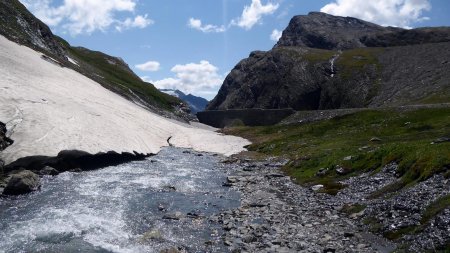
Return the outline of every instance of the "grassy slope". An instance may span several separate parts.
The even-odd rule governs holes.
[[[398,162],[402,176],[399,184],[389,186],[377,193],[377,197],[427,178],[436,173],[447,171],[450,165],[450,142],[431,144],[436,138],[447,137],[450,132],[450,109],[446,108],[439,109],[422,109],[415,111],[398,112],[390,111],[365,111],[320,122],[283,126],[233,128],[224,130],[228,134],[240,135],[254,142],[248,149],[269,156],[281,156],[291,160],[283,169],[301,184],[324,184],[326,192],[335,193],[342,187],[337,181],[364,172],[378,170],[384,165],[394,161]],[[321,176],[315,175],[321,168],[329,168],[328,172]],[[338,175],[335,170],[339,166],[345,170],[345,175]],[[369,141],[375,137],[382,141]]]
[[[115,59],[100,52],[99,52],[73,47],[68,47],[69,52],[78,59],[89,65],[89,72],[93,72],[98,75],[103,77],[105,82],[99,81],[103,84],[115,91],[132,97],[129,90],[130,89],[142,99],[151,105],[162,108],[162,109],[171,110],[173,105],[178,105],[181,101],[174,97],[161,92],[152,85],[152,84],[144,82],[128,69],[119,64],[115,65],[108,62],[108,59]]]
[[[372,197],[388,197],[397,190],[410,186],[437,173],[444,173],[445,178],[450,178],[450,142],[430,144],[435,140],[442,137],[448,137],[450,133],[450,108],[440,108],[401,112],[397,111],[365,111],[328,120],[317,122],[284,126],[256,127],[238,127],[223,130],[228,134],[239,135],[250,140],[254,143],[248,147],[254,157],[275,156],[287,158],[291,161],[282,169],[302,185],[324,184],[323,192],[335,194],[345,186],[340,184],[340,180],[365,172],[371,172],[375,173],[380,170],[382,166],[394,161],[399,164],[400,180],[373,193]],[[432,202],[425,211],[420,225],[409,227],[390,233],[383,234],[390,239],[398,239],[404,234],[418,233],[425,228],[431,218],[450,206],[450,196],[448,195]],[[354,213],[363,210],[365,205],[357,205],[344,207],[343,212]],[[366,220],[367,224],[376,232],[378,225],[376,221]],[[346,174],[337,174],[335,168],[342,167]],[[321,175],[316,174],[323,168],[328,168],[328,172]]]

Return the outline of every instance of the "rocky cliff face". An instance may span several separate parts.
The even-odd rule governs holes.
[[[267,52],[252,52],[249,57],[238,63],[225,80],[218,94],[208,106],[207,110],[251,108],[263,108],[268,109],[291,108],[298,110],[305,110],[389,106],[410,104],[450,102],[450,74],[447,70],[450,66],[450,28],[422,28],[410,30],[375,25],[355,18],[337,17],[322,13],[311,13],[306,16],[298,16],[294,17],[273,49]]]
[[[0,19],[1,23],[0,28],[0,34],[15,42],[41,51],[43,50],[65,59],[66,51],[57,38],[51,31],[49,27],[30,13],[18,0],[0,0]]]

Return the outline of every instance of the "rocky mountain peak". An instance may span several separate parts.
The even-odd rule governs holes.
[[[319,12],[312,12],[307,15],[299,15],[292,18],[288,26],[284,31],[282,36],[275,47],[290,46],[295,46],[316,48],[325,49],[339,49],[343,50],[353,48],[363,47],[365,46],[360,40],[361,36],[384,32],[388,29],[378,25],[354,18],[334,16]]]
[[[429,43],[446,42],[450,41],[450,28],[433,28],[405,29],[393,27],[385,27],[355,18],[335,16],[319,12],[312,12],[307,15],[299,15],[292,18],[288,26],[284,31],[282,36],[275,47],[296,46],[332,50],[344,50],[367,47],[376,47],[399,46]]]

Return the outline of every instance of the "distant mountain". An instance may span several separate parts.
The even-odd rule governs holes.
[[[197,112],[204,111],[208,103],[208,100],[204,99],[205,98],[195,96],[191,94],[186,95],[186,94],[179,90],[167,89],[160,89],[161,91],[165,93],[176,97],[186,102],[189,106],[191,110],[192,114],[196,114]]]
[[[317,12],[293,17],[288,27],[284,30],[281,38],[271,51],[253,51],[248,58],[239,62],[226,78],[218,94],[208,105],[207,110],[254,108],[274,109],[283,108],[292,108],[296,110],[306,110],[392,106],[415,104],[450,102],[450,27],[407,29],[384,27],[351,17],[340,17]]]
[[[151,84],[142,81],[129,67],[121,58],[110,56],[101,52],[92,51],[88,49],[79,47],[74,47],[61,38],[53,34],[47,25],[38,19],[31,13],[17,0],[0,0],[0,34],[10,40],[43,53],[46,57],[61,66],[70,68],[82,74],[99,83],[104,87],[152,111],[169,116],[173,116],[176,109],[180,102],[178,99],[161,92]]]

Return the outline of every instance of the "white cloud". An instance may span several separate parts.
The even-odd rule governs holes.
[[[154,23],[154,21],[150,19],[149,19],[147,14],[143,15],[145,16],[139,15],[134,18],[135,19],[128,18],[124,21],[118,24],[116,27],[117,30],[120,31],[132,28],[144,28]]]
[[[215,94],[223,82],[224,78],[218,72],[218,68],[207,61],[203,60],[198,63],[190,63],[183,65],[176,65],[170,70],[176,75],[173,77],[155,81],[149,81],[147,77],[142,77],[143,79],[152,83],[158,88],[163,89],[178,89],[184,92],[204,96],[210,97]]]
[[[368,1],[352,0],[337,0],[334,2],[326,5],[320,10],[323,12],[334,15],[343,16],[350,16],[355,17],[382,25],[387,26],[393,26],[409,28],[412,23],[422,21],[429,18],[422,16],[424,11],[428,11],[432,8],[429,0],[372,0]]]
[[[260,23],[263,16],[266,15],[272,14],[279,8],[279,4],[268,3],[264,6],[261,2],[261,0],[252,0],[251,6],[245,6],[242,14],[240,18],[232,20],[231,25],[235,25],[248,30],[252,28],[256,24]]]
[[[188,26],[191,28],[207,33],[213,32],[218,33],[225,32],[226,30],[226,28],[222,25],[223,26],[210,25],[212,24],[203,25],[201,20],[193,18],[190,18],[188,22]]]
[[[160,70],[160,63],[156,61],[149,61],[142,64],[135,65],[136,68],[142,71],[154,72]]]
[[[280,31],[276,29],[274,29],[271,34],[270,37],[271,40],[277,42],[279,42],[277,41],[281,38],[282,34],[282,31]]]
[[[51,26],[60,26],[73,35],[84,33],[91,33],[98,30],[105,31],[113,25],[120,30],[132,28],[143,28],[153,23],[152,19],[148,19],[147,15],[138,15],[133,18],[129,17],[124,20],[117,20],[117,13],[127,12],[131,13],[135,11],[137,0],[64,0],[62,4],[58,6],[52,6],[52,0],[20,0],[23,4],[35,14],[41,20]]]

